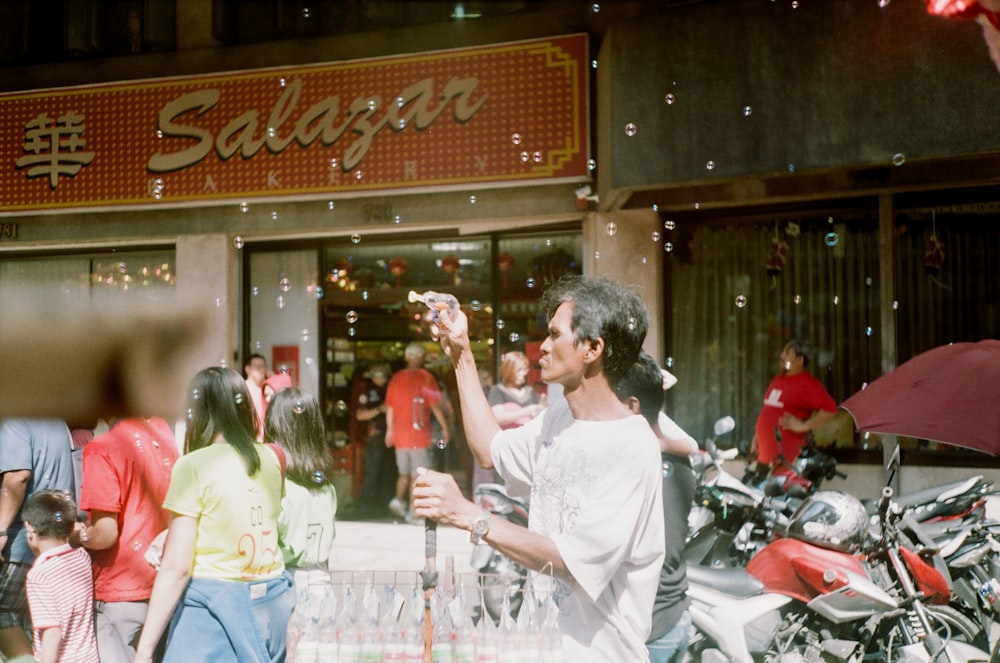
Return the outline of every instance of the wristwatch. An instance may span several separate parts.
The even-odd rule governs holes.
[[[473,521],[472,528],[470,534],[470,541],[474,544],[478,544],[485,537],[489,530],[489,513],[484,509],[481,514]]]

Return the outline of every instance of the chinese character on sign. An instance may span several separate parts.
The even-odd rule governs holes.
[[[24,152],[30,154],[17,160],[16,164],[18,168],[32,166],[27,172],[28,178],[49,175],[51,189],[56,189],[60,175],[73,176],[93,160],[95,153],[80,151],[85,145],[85,140],[80,137],[85,128],[83,124],[84,117],[70,111],[53,121],[44,113],[24,125],[26,137]]]

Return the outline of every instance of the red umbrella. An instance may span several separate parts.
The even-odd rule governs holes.
[[[853,418],[858,430],[930,440],[974,449],[1000,455],[1000,340],[984,340],[976,343],[956,343],[935,348],[914,357],[844,401],[841,405]]]

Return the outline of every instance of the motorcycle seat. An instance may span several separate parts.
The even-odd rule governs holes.
[[[944,502],[949,499],[959,496],[975,489],[977,485],[982,479],[981,474],[973,477],[924,489],[906,495],[896,496],[892,499],[901,509],[906,510],[919,506],[932,504],[936,502]],[[878,509],[879,499],[861,500],[869,514],[876,514]]]
[[[759,594],[763,591],[764,587],[763,583],[751,575],[744,568],[718,568],[689,564],[686,567],[687,576],[690,581],[702,586],[708,587],[735,597],[747,597]]]

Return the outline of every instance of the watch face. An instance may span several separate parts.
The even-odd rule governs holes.
[[[489,529],[489,524],[487,514],[484,513],[473,522],[470,538],[473,543],[479,543],[483,536],[485,536]]]

